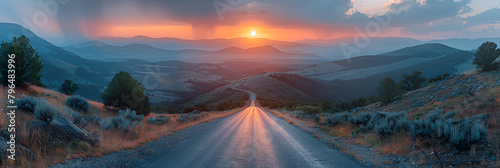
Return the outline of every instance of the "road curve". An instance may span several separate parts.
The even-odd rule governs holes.
[[[286,122],[279,118],[260,108],[255,106],[255,94],[251,93],[251,106],[234,115],[219,121],[204,131],[197,132],[187,139],[171,146],[164,152],[157,154],[156,160],[147,164],[146,167],[261,167],[364,167],[351,157],[341,153],[329,147],[303,130]],[[236,88],[241,82],[231,88],[244,91]]]

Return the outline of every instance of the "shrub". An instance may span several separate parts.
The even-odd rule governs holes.
[[[372,117],[372,113],[370,112],[362,112],[357,115],[355,116],[350,116],[348,119],[349,122],[353,124],[360,125],[367,125],[371,119]]]
[[[334,126],[340,123],[345,121],[347,117],[346,113],[338,113],[336,114],[331,114],[325,117],[325,120],[323,124],[326,126]]]
[[[132,110],[128,108],[124,110],[119,110],[118,113],[119,116],[123,116],[124,118],[136,121],[141,121],[143,119],[143,115],[138,115],[137,116],[136,111]]]
[[[321,107],[313,106],[303,106],[301,107],[297,107],[297,109],[296,110],[305,112],[311,114],[318,114],[322,112],[322,108]]]
[[[131,120],[126,119],[122,116],[116,116],[114,117],[103,119],[99,122],[102,129],[109,130],[118,130],[126,132],[131,130],[132,129],[137,125],[138,121],[134,121],[131,125]]]
[[[448,126],[448,128],[452,128],[450,132],[451,134],[448,136],[450,137],[449,144],[463,150],[470,149],[470,146],[482,140],[487,138],[487,133],[486,128],[479,123],[473,123],[469,121],[465,121],[458,124],[454,127]]]
[[[90,105],[86,99],[82,97],[77,95],[75,95],[68,97],[66,100],[66,105],[67,105],[73,109],[78,111],[82,111],[87,112],[90,106]]]
[[[202,113],[194,114],[181,114],[179,117],[179,122],[185,122],[194,121],[204,117],[208,115],[208,113],[206,112],[200,112]]]
[[[322,118],[318,115],[320,114],[316,114],[312,116],[312,120],[317,123],[319,123],[321,119]]]
[[[382,118],[374,125],[374,129],[375,133],[381,137],[383,139],[389,137],[389,136],[402,131],[407,130],[408,125],[407,114],[406,112],[393,112],[388,114],[383,118]]]
[[[445,113],[443,117],[445,119],[449,119],[454,117],[456,113],[455,110],[452,110],[452,111]]]
[[[486,139],[487,135],[486,130],[480,123],[475,123],[472,121],[466,120],[462,120],[446,119],[440,115],[441,111],[437,110],[427,115],[423,120],[414,120],[409,123],[409,127],[408,132],[410,136],[414,141],[419,138],[426,140],[428,144],[437,143],[444,143],[450,146],[456,147],[459,149],[464,150],[469,149],[471,145],[478,142],[483,139]]]
[[[70,108],[66,107],[63,107],[63,109],[61,115],[65,118],[72,122],[72,123],[77,124],[81,123],[82,118],[83,120],[83,115],[75,111]]]
[[[34,113],[35,109],[35,107],[37,104],[37,98],[32,98],[34,97],[27,96],[23,94],[21,99],[17,99],[16,102],[16,106],[20,109],[26,112],[30,113]]]
[[[98,114],[93,114],[91,117],[91,121],[95,123],[99,123],[97,122],[101,121],[102,118],[97,115]]]
[[[170,117],[162,116],[156,116],[154,119],[153,116],[150,116],[147,120],[148,123],[157,124],[161,125],[165,123],[168,123],[170,121]]]
[[[70,80],[65,80],[63,84],[61,86],[60,91],[63,92],[63,93],[68,95],[72,95],[79,89],[77,84],[74,82]]]
[[[49,103],[45,101],[38,101],[37,106],[36,104],[34,113],[36,118],[40,120],[45,121],[48,125],[51,122],[56,114],[57,109],[56,109]]]

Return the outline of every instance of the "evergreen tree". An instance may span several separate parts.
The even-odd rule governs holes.
[[[150,108],[149,99],[145,92],[145,88],[138,83],[128,72],[121,71],[115,75],[111,82],[110,82],[102,95],[104,105],[109,108],[113,108],[124,109],[129,108],[136,111],[138,115],[139,114],[148,115],[150,112]]]
[[[18,86],[24,86],[27,84],[42,85],[40,78],[43,76],[42,71],[44,65],[40,60],[39,53],[34,49],[32,47],[28,38],[23,35],[18,38],[14,37],[11,42],[5,42],[1,43],[0,54],[0,74],[1,76],[0,81],[2,85],[6,85],[10,84],[9,80],[8,75],[13,73],[15,70],[15,81],[11,82]],[[12,70],[9,74],[9,63],[13,64],[14,66]],[[16,57],[12,59],[15,62],[9,61],[10,57],[12,54]]]

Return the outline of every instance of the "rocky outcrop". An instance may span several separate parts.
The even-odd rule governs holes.
[[[98,140],[97,140],[93,138],[87,133],[73,124],[73,123],[61,116],[58,115],[57,114],[51,122],[51,124],[47,124],[43,121],[31,122],[29,125],[32,131],[44,131],[49,134],[51,138],[59,139],[65,141],[70,141],[77,140],[81,141],[86,142],[92,146],[94,147],[98,145]]]

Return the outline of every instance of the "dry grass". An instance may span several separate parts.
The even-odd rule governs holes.
[[[408,155],[411,152],[410,147],[412,144],[412,142],[410,138],[407,133],[399,133],[397,134],[392,136],[385,140],[373,150],[384,154],[387,154],[404,155]]]

